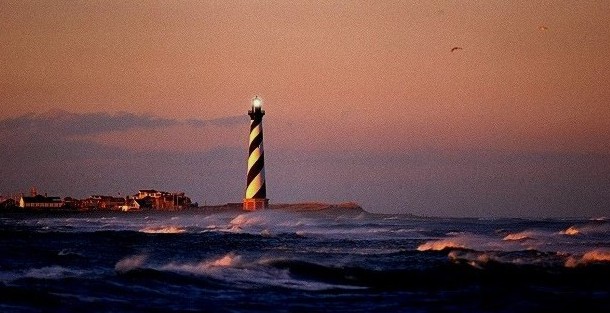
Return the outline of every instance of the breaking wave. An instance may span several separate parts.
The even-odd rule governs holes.
[[[596,249],[587,252],[580,257],[576,256],[570,256],[566,261],[564,266],[572,268],[574,267],[586,265],[594,263],[600,263],[604,262],[606,263],[610,262],[610,249]]]
[[[580,230],[578,228],[574,226],[570,226],[570,227],[560,232],[560,234],[571,236],[574,236],[580,234]]]
[[[138,230],[141,232],[145,233],[166,234],[172,234],[183,233],[187,230],[183,228],[178,226],[151,226]]]
[[[84,272],[78,270],[67,268],[60,266],[47,266],[49,267],[36,268],[28,270],[23,276],[28,278],[47,279],[61,279],[69,277],[77,277],[83,275]]]
[[[115,264],[115,271],[120,272],[118,273],[123,273],[139,268],[141,268],[148,257],[145,255],[134,255],[136,256],[132,256],[124,258],[119,261]]]
[[[235,267],[239,265],[241,261],[241,256],[237,255],[233,253],[229,253],[220,258],[211,260],[203,261],[195,264],[189,263],[182,264],[173,262],[163,266],[159,269],[165,270],[181,272],[185,272],[195,274],[209,274],[211,270],[221,267]]]
[[[292,276],[289,271],[271,266],[272,262],[266,261],[252,261],[248,262],[244,261],[240,255],[233,253],[229,253],[221,257],[194,263],[189,263],[171,262],[165,265],[159,266],[148,266],[142,269],[143,259],[139,257],[132,257],[125,259],[126,266],[120,266],[128,270],[140,270],[145,269],[157,271],[163,271],[209,278],[219,282],[243,288],[251,288],[263,286],[267,286],[291,289],[306,290],[352,289],[360,287],[355,286],[334,284],[330,283],[304,279]]]
[[[508,241],[519,241],[524,240],[533,239],[532,234],[532,232],[520,232],[518,233],[511,233],[507,235],[503,238],[503,240]]]
[[[425,243],[418,246],[417,249],[419,251],[426,251],[430,250],[439,251],[444,250],[448,248],[460,248],[462,249],[467,247],[462,243],[460,243],[450,239],[442,239],[444,240],[430,241]]]
[[[610,224],[607,220],[603,219],[604,220],[593,220],[588,223],[580,225],[575,225],[571,226],[564,230],[560,231],[560,234],[565,235],[571,236],[582,235],[589,235],[606,234],[610,233]]]

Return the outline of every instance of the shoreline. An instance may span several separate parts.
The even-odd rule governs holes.
[[[62,208],[56,209],[29,209],[17,207],[1,209],[0,216],[5,215],[23,214],[44,216],[73,215],[90,214],[101,215],[110,214],[114,215],[125,214],[129,215],[140,214],[162,214],[215,213],[221,213],[230,212],[243,213],[258,212],[242,210],[242,203],[229,203],[221,205],[209,205],[176,210],[159,210],[153,209],[120,211],[122,210],[79,210]],[[349,213],[353,214],[358,213],[365,213],[372,214],[353,202],[339,203],[303,202],[301,203],[288,203],[270,204],[268,209],[257,211],[276,211],[299,212],[334,212]]]

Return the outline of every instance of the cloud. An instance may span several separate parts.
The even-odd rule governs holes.
[[[0,131],[11,132],[37,134],[42,133],[59,135],[63,136],[96,134],[114,131],[119,131],[137,128],[155,128],[171,126],[180,123],[180,121],[146,115],[137,115],[132,113],[122,112],[118,112],[113,114],[107,113],[90,113],[78,114],[60,110],[54,110],[43,113],[23,115],[15,118],[11,118],[0,121]]]
[[[208,120],[194,119],[188,119],[184,122],[188,125],[196,127],[217,126],[226,127],[230,127],[240,125],[245,125],[247,122],[247,117],[239,115],[241,116],[232,116],[213,119]]]
[[[189,119],[183,120],[166,118],[149,115],[141,115],[125,112],[108,113],[104,112],[90,113],[73,113],[62,110],[52,110],[42,113],[32,113],[13,118],[0,120],[0,134],[7,139],[15,141],[23,140],[30,142],[38,138],[46,141],[50,139],[57,140],[63,140],[110,133],[123,132],[133,130],[146,130],[161,129],[183,125],[191,126],[199,128],[213,126],[233,126],[244,122],[244,119],[236,116],[226,117],[207,120],[195,119]]]

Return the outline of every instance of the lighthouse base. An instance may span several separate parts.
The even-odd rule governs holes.
[[[257,210],[266,209],[268,208],[269,200],[270,199],[244,199],[243,202],[243,210],[248,211],[253,211]]]

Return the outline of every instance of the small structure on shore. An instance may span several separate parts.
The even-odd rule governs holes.
[[[64,204],[60,197],[51,197],[40,195],[36,195],[32,196],[21,196],[19,203],[19,207],[27,209],[60,209]]]

